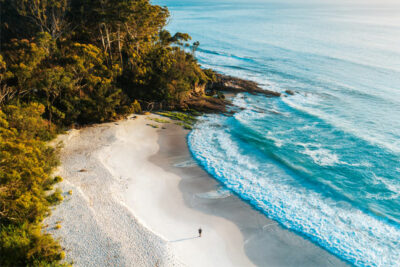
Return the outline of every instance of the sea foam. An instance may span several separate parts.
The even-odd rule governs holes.
[[[229,189],[233,191],[259,209],[269,217],[277,221],[282,225],[303,235],[330,251],[358,266],[395,266],[400,260],[399,242],[400,238],[400,231],[399,227],[365,212],[345,201],[339,201],[327,196],[314,187],[300,182],[295,175],[264,155],[260,152],[234,138],[229,131],[214,127],[213,125],[227,123],[227,118],[221,115],[204,116],[200,122],[190,134],[188,139],[190,148],[195,158],[204,168]]]

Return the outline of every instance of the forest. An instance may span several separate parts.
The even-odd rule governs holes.
[[[51,206],[62,201],[62,193],[53,189],[54,184],[61,181],[62,177],[54,177],[53,172],[59,163],[57,149],[47,145],[57,134],[70,127],[119,119],[128,114],[157,106],[166,109],[178,108],[196,92],[196,88],[204,88],[207,83],[215,79],[214,71],[201,69],[193,54],[200,43],[192,42],[189,34],[179,33],[172,34],[165,29],[169,18],[168,8],[150,4],[149,0],[0,0],[0,157],[0,266],[63,266],[64,253],[57,241],[44,231],[43,219],[51,213]]]

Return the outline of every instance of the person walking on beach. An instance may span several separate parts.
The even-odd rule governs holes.
[[[202,229],[200,228],[198,229],[199,237],[201,237],[202,231]]]

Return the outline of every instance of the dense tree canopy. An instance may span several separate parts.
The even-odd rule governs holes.
[[[45,116],[51,121],[58,124],[69,125],[74,122],[83,123],[109,120],[128,110],[130,105],[136,100],[143,101],[157,101],[178,102],[186,97],[194,87],[207,82],[208,78],[190,53],[181,48],[191,39],[189,35],[182,33],[171,34],[164,29],[169,15],[167,8],[149,4],[147,0],[0,0],[2,17],[1,32],[2,36],[1,51],[0,101],[7,104],[13,99],[19,103],[34,101],[42,103],[46,108]]]
[[[60,246],[42,230],[42,220],[49,212],[49,206],[61,200],[60,192],[52,190],[52,184],[61,179],[52,177],[52,171],[57,163],[55,150],[45,144],[61,129],[72,125],[108,121],[130,112],[141,111],[141,103],[166,103],[170,106],[175,106],[190,96],[193,89],[204,84],[214,76],[212,72],[202,70],[192,54],[200,43],[195,42],[191,54],[184,49],[192,38],[183,32],[172,35],[165,29],[169,14],[167,8],[150,4],[149,0],[0,0],[0,211],[0,266],[26,265],[41,266],[55,266],[63,256]]]

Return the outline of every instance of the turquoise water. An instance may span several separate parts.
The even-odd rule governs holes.
[[[161,0],[152,2],[168,6],[173,16],[168,27],[171,31],[187,32],[202,44],[195,55],[204,67],[211,67],[221,72],[257,81],[265,88],[281,92],[290,89],[298,93],[277,98],[239,94],[233,102],[245,109],[231,117],[220,115],[205,115],[188,137],[189,148],[200,164],[221,183],[271,218],[345,260],[358,266],[399,266],[400,260],[400,5],[302,5],[269,3],[265,1],[185,1]]]

